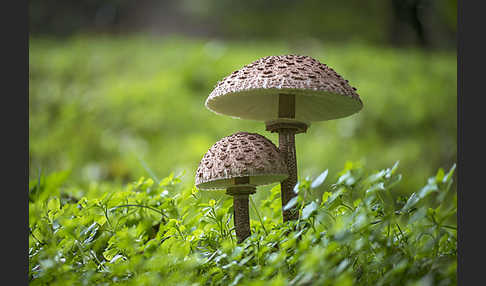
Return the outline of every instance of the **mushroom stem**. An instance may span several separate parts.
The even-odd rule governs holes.
[[[238,243],[242,242],[251,235],[250,223],[249,210],[249,195],[255,193],[256,187],[246,185],[248,186],[237,186],[228,188],[226,192],[229,195],[233,196],[234,222],[235,229]]]
[[[243,195],[233,195],[234,220],[235,229],[237,238],[239,244],[243,241],[249,236],[251,235],[249,215],[249,197],[248,193]]]
[[[286,210],[283,209],[291,199],[298,195],[294,192],[294,188],[297,182],[297,166],[295,144],[295,129],[283,129],[283,128],[278,131],[279,137],[279,150],[283,157],[287,166],[289,174],[289,177],[281,182],[281,196],[282,206],[283,222],[294,220],[298,219],[298,210],[296,206]]]

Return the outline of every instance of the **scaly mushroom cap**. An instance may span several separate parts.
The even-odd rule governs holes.
[[[205,102],[206,107],[216,113],[228,115],[240,118],[267,121],[272,121],[278,119],[278,94],[285,94],[295,95],[295,116],[293,120],[305,122],[328,120],[347,116],[357,112],[362,108],[362,102],[356,92],[356,88],[350,86],[347,81],[338,74],[331,68],[308,56],[290,55],[270,56],[262,58],[234,72],[218,83]]]
[[[287,168],[276,146],[269,140],[263,136],[255,133],[239,132],[223,138],[214,144],[203,157],[196,172],[195,182],[197,189],[223,189],[237,185],[234,178],[249,177],[249,181],[247,185],[258,186],[282,181],[288,177]]]

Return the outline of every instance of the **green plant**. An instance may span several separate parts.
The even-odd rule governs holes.
[[[300,181],[297,186],[298,196],[290,202],[301,210],[298,220],[281,223],[280,186],[273,187],[269,194],[256,201],[259,210],[258,219],[252,223],[252,235],[241,244],[236,243],[231,222],[231,199],[221,194],[221,198],[208,200],[198,189],[184,187],[179,176],[171,175],[157,183],[150,178],[143,178],[122,188],[106,183],[94,183],[88,188],[68,187],[62,174],[52,174],[30,182],[31,194],[29,204],[29,279],[31,285],[108,285],[116,283],[122,285],[422,285],[452,285],[456,283],[457,256],[456,207],[456,193],[452,185],[455,165],[447,173],[440,168],[435,176],[429,178],[426,185],[410,195],[395,198],[392,194],[401,182],[402,176],[397,173],[397,166],[370,173],[355,163],[348,163],[332,185],[323,184],[328,176],[327,170],[314,180],[308,178]]]

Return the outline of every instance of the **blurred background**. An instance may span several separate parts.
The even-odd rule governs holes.
[[[204,107],[204,101],[218,81],[235,70],[264,56],[294,53],[311,56],[330,66],[355,86],[365,108],[353,116],[332,121],[313,123],[306,134],[297,134],[296,141],[299,177],[315,177],[327,168],[333,179],[348,161],[361,164],[372,170],[390,167],[398,160],[404,180],[397,189],[400,194],[418,190],[438,168],[449,169],[456,161],[457,102],[456,63],[456,44],[457,0],[376,0],[372,1],[272,0],[263,1],[183,0],[157,1],[97,0],[30,0],[29,5],[30,22],[29,59],[29,138],[30,177],[33,181],[41,174],[70,170],[70,184],[86,185],[98,181],[124,184],[142,176],[160,179],[172,173],[183,174],[185,183],[193,184],[195,171],[200,160],[211,145],[221,138],[238,131],[257,132],[278,143],[277,135],[266,132],[263,122],[240,120],[214,114]]]

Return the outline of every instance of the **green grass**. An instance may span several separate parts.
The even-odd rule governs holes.
[[[360,167],[356,164],[347,164],[334,180],[328,176],[326,171],[316,178],[300,181],[296,203],[300,213],[298,221],[282,223],[279,185],[267,190],[259,189],[260,200],[251,206],[250,220],[252,235],[240,244],[236,243],[232,219],[232,198],[221,191],[199,192],[194,188],[184,186],[179,177],[169,176],[156,183],[152,179],[142,178],[123,187],[115,187],[111,184],[93,183],[87,188],[67,187],[67,173],[54,173],[31,181],[29,197],[29,285],[313,285],[455,285],[457,268],[456,191],[452,188],[455,166],[448,171],[441,169],[411,194],[394,199],[394,193],[407,178],[402,176],[398,165],[375,172]]]
[[[296,138],[297,155],[300,178],[316,176],[322,168],[329,169],[329,176],[335,176],[346,162],[358,162],[370,169],[381,169],[399,160],[402,172],[408,179],[400,185],[397,193],[408,194],[421,185],[429,174],[441,167],[450,167],[456,160],[456,56],[452,53],[430,53],[412,49],[397,49],[359,44],[330,44],[313,41],[288,42],[252,42],[210,41],[176,37],[131,36],[127,37],[77,36],[66,40],[31,38],[29,50],[29,128],[30,178],[35,179],[40,172],[44,174],[70,169],[69,184],[87,186],[93,182],[106,182],[125,183],[143,176],[151,176],[155,179],[164,177],[173,171],[177,174],[184,173],[183,184],[192,185],[194,173],[201,158],[211,145],[221,138],[238,131],[258,132],[277,143],[277,135],[266,132],[262,122],[240,120],[214,114],[204,107],[204,101],[218,80],[235,70],[263,56],[294,53],[312,56],[332,67],[356,87],[365,106],[357,115],[333,121],[313,123],[306,134],[299,134]]]

